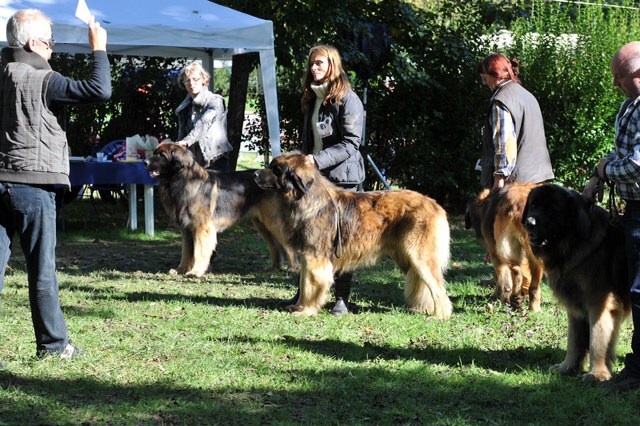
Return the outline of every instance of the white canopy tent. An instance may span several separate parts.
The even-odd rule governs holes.
[[[271,21],[263,20],[205,0],[86,0],[90,11],[108,32],[107,53],[125,55],[200,58],[211,71],[214,59],[228,59],[235,54],[258,52],[260,59],[260,73],[265,100],[271,153],[274,157],[280,154],[280,133],[277,100],[273,25]],[[87,35],[87,25],[74,16],[78,0],[0,0],[0,45],[6,45],[6,20],[18,9],[33,8],[41,10],[53,20],[53,35],[56,41],[54,52],[77,53],[89,53]]]

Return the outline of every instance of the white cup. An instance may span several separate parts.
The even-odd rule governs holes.
[[[105,157],[103,152],[99,152],[97,153],[96,154],[98,163],[99,162],[103,162],[105,161]]]

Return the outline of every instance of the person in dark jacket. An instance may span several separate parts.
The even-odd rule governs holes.
[[[316,45],[309,50],[308,65],[303,82],[301,103],[304,119],[302,138],[302,151],[312,156],[317,167],[331,182],[346,190],[355,191],[365,178],[364,161],[359,149],[363,130],[364,110],[362,102],[353,90],[343,68],[340,54],[335,47],[328,45]],[[334,291],[336,302],[331,312],[337,316],[348,313],[348,303],[353,277],[353,273],[343,273],[334,276]]]
[[[92,18],[88,27],[88,41],[93,54],[93,68],[89,79],[78,81],[65,77],[51,69],[49,62],[55,42],[50,18],[39,10],[25,9],[17,12],[7,20],[6,32],[8,47],[3,48],[0,75],[0,226],[0,291],[3,287],[5,270],[11,253],[13,236],[17,232],[26,260],[28,277],[29,297],[36,344],[36,356],[42,357],[55,355],[63,359],[75,358],[83,352],[70,342],[60,304],[55,258],[56,228],[55,187],[70,187],[68,142],[60,119],[64,105],[105,101],[111,98],[110,67],[106,51],[107,32]]]
[[[542,115],[539,105],[535,97],[522,86],[518,76],[519,64],[517,60],[508,58],[501,53],[491,53],[478,64],[477,70],[483,82],[492,92],[487,110],[483,133],[482,155],[480,160],[481,170],[480,184],[484,188],[502,188],[506,183],[515,182],[540,183],[554,178],[550,157],[547,146]],[[496,278],[494,273],[493,278],[481,280],[482,284],[495,286]]]
[[[510,60],[500,53],[493,53],[484,58],[478,65],[478,71],[485,85],[492,91],[483,132],[483,142],[481,164],[481,185],[485,188],[499,188],[510,182],[523,182],[540,183],[554,178],[546,140],[542,115],[538,102],[533,95],[522,86],[518,75],[519,65],[516,60]]]
[[[224,172],[230,172],[229,154],[233,149],[227,138],[227,111],[223,97],[210,91],[208,87],[210,75],[199,63],[195,62],[188,65],[180,72],[178,84],[186,89],[188,94],[175,111],[178,118],[179,129],[177,143],[187,147],[194,155],[198,163],[203,167]]]

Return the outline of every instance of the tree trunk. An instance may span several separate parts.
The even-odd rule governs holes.
[[[249,75],[259,59],[258,53],[247,53],[232,56],[232,69],[231,73],[227,125],[228,139],[233,148],[230,158],[230,166],[231,170],[235,170],[242,140],[242,132],[244,120],[245,107],[248,90],[248,83]]]

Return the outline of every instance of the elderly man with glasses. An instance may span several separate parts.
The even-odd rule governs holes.
[[[7,22],[6,34],[9,47],[2,49],[0,76],[0,292],[3,288],[5,271],[10,256],[14,234],[18,234],[27,265],[29,296],[38,357],[53,356],[68,359],[78,356],[83,351],[70,343],[59,300],[55,258],[56,230],[55,187],[64,186],[69,187],[69,151],[62,119],[64,105],[105,101],[111,97],[110,67],[106,52],[107,32],[92,18],[88,28],[89,45],[93,53],[92,71],[88,80],[73,80],[53,71],[49,64],[55,42],[52,36],[52,23],[49,17],[35,9],[18,10]]]

